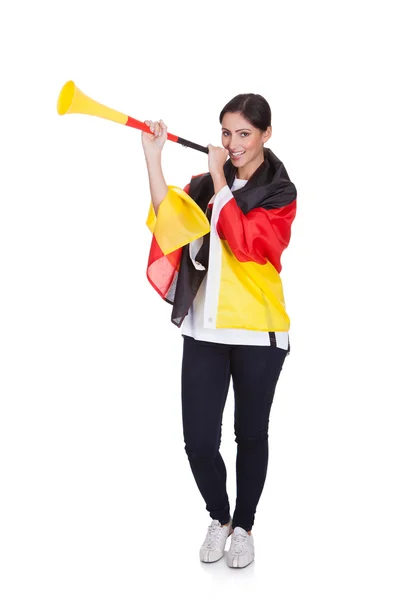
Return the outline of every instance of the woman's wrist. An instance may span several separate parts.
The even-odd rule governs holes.
[[[225,175],[222,171],[221,173],[217,173],[211,174],[212,179],[214,187],[214,193],[217,194],[221,189],[227,185],[227,181],[226,180]]]

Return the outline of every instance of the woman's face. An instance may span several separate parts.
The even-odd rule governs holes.
[[[225,113],[222,120],[222,143],[224,147],[229,150],[229,155],[233,165],[238,168],[243,172],[243,168],[248,165],[246,171],[254,165],[254,171],[264,159],[263,148],[263,144],[272,136],[272,130],[271,126],[264,132],[254,126],[239,113]]]

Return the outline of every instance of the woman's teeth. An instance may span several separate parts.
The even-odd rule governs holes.
[[[237,158],[241,156],[245,153],[243,150],[242,152],[232,153],[231,151],[231,155],[233,158]]]

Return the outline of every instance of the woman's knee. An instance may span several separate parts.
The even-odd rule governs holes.
[[[255,431],[244,431],[237,428],[235,430],[235,442],[239,444],[245,444],[257,442],[264,442],[268,440],[268,427],[263,429]]]
[[[194,443],[185,443],[185,451],[187,455],[190,460],[203,460],[205,459],[214,460],[218,453],[218,447],[214,444],[205,443],[200,442]]]

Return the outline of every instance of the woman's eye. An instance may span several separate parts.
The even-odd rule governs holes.
[[[248,132],[241,132],[240,135],[246,137],[247,137],[251,134]],[[229,136],[230,134],[229,132],[225,131],[221,134],[225,137]]]

